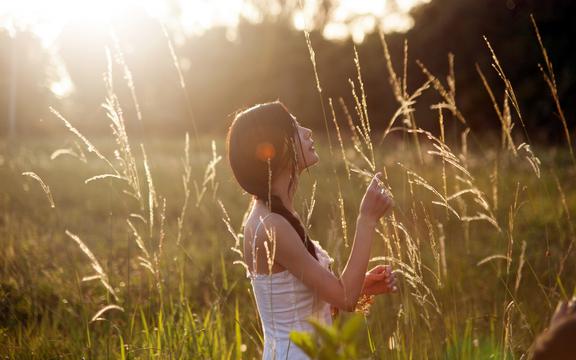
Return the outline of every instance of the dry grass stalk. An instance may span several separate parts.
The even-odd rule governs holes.
[[[448,204],[447,205],[448,192],[447,186],[446,167],[446,156],[442,156],[442,184],[443,186],[444,196],[446,200],[446,207]],[[440,131],[440,140],[444,145],[445,143],[444,120],[442,109],[438,109],[438,119]],[[448,210],[446,210],[446,217],[448,217]]]
[[[179,84],[184,96],[185,101],[188,114],[190,118],[196,142],[199,138],[199,134],[197,128],[195,117],[192,106],[191,102],[180,64],[173,45],[172,41],[164,24],[161,24],[162,31],[165,38],[167,42],[172,62],[176,70],[179,80]]]
[[[154,266],[152,257],[146,247],[142,238],[133,223],[127,218],[127,223],[131,230],[134,236],[137,245],[141,251],[143,255],[138,257],[139,265],[140,265],[150,271],[154,275],[156,275],[156,270]]]
[[[104,76],[104,80],[107,94],[105,101],[102,105],[106,112],[108,118],[111,122],[111,128],[118,148],[114,151],[116,159],[120,163],[122,175],[128,179],[128,183],[131,188],[131,195],[140,201],[140,204],[143,208],[143,200],[141,195],[140,184],[136,161],[133,155],[127,133],[123,116],[123,112],[118,98],[114,90],[113,80],[112,63],[110,52],[106,49],[108,69]]]
[[[438,244],[430,216],[427,211],[425,206],[424,206],[423,202],[420,202],[422,210],[424,213],[424,220],[428,230],[428,237],[430,241],[430,246],[434,260],[435,260],[437,285],[442,288],[442,275],[440,253],[439,244]]]
[[[568,146],[573,163],[576,167],[576,158],[574,154],[570,132],[566,118],[559,99],[557,86],[552,64],[549,59],[547,51],[544,45],[537,25],[533,15],[529,15],[536,34],[539,45],[545,61],[546,71],[539,63],[539,68],[550,91],[556,107],[557,115],[561,121]]]
[[[141,145],[141,150],[143,157],[143,161],[148,189],[148,219],[149,233],[152,238],[153,233],[154,221],[154,210],[157,206],[157,198],[156,193],[151,174],[150,168],[145,149],[143,144],[139,144]]]
[[[526,153],[525,158],[526,158],[537,177],[538,178],[542,177],[541,176],[541,172],[540,167],[541,163],[540,159],[536,156],[529,145],[525,143],[523,143],[518,146],[517,151],[524,150]]]
[[[136,94],[134,82],[132,73],[129,68],[125,60],[119,40],[113,28],[110,32],[114,49],[116,61],[122,69],[124,74],[124,78],[129,89],[131,97],[138,120],[142,123],[142,114],[140,106]]]
[[[184,201],[177,221],[178,223],[178,228],[176,244],[178,245],[181,243],[184,220],[188,206],[190,195],[191,193],[190,188],[190,184],[192,169],[190,159],[190,146],[189,135],[187,132],[185,136],[184,157],[182,163],[184,172],[182,176],[182,181],[184,193]]]
[[[347,224],[346,219],[344,204],[344,199],[343,201],[342,193],[339,181],[338,182],[338,204],[340,212],[340,223],[344,240],[344,244],[346,248],[349,247],[348,234]]]
[[[568,225],[570,236],[570,242],[567,248],[563,257],[560,262],[557,277],[560,277],[564,270],[566,261],[570,258],[574,248],[574,244],[576,240],[576,231],[571,216],[566,196],[559,179],[555,172],[552,172],[558,192],[559,192],[563,210],[565,214]]]
[[[195,179],[194,181],[194,185],[196,196],[196,202],[195,206],[199,207],[205,194],[208,189],[209,184],[212,191],[213,198],[215,198],[218,185],[216,181],[216,165],[222,160],[222,156],[217,154],[216,144],[213,139],[211,143],[212,154],[212,158],[208,163],[205,169],[202,182],[200,187]]]
[[[512,130],[514,126],[508,102],[508,98],[506,93],[504,97],[502,111],[499,107],[493,92],[484,74],[478,64],[476,64],[476,69],[489,96],[492,104],[499,120],[500,120],[502,132],[501,140],[502,142],[502,147],[508,150],[511,150],[516,157],[517,153],[516,148],[512,135]]]
[[[86,164],[87,162],[86,156],[78,142],[74,141],[74,147],[76,148],[63,148],[53,151],[49,159],[54,160],[59,157],[65,155],[73,157],[77,159]]]
[[[312,190],[309,201],[305,200],[305,210],[306,215],[305,220],[305,225],[306,229],[310,229],[311,219],[316,202],[316,195],[317,181],[314,181],[314,183],[312,187]]]
[[[83,135],[66,119],[59,112],[53,108],[49,107],[50,111],[58,118],[63,121],[66,127],[83,142],[86,148],[89,153],[93,153],[99,158],[105,162],[112,170],[115,174],[119,175],[120,174],[108,159]]]
[[[527,245],[526,241],[522,241],[521,253],[520,254],[515,284],[514,290],[515,294],[516,294],[520,285],[522,277],[522,270],[525,263],[525,261],[526,249]]]
[[[496,71],[498,75],[504,83],[505,89],[505,94],[510,100],[513,106],[520,121],[526,137],[528,143],[531,143],[530,138],[522,117],[518,101],[517,100],[516,95],[511,83],[506,76],[504,71],[488,39],[484,35],[484,39],[491,54],[493,61],[492,66]]]
[[[462,114],[459,110],[456,104],[455,94],[445,88],[442,84],[439,79],[434,76],[424,65],[421,61],[417,60],[416,62],[431,83],[435,90],[441,95],[445,102],[441,106],[451,111],[452,115],[456,117],[462,124],[467,126],[467,122]]]
[[[51,208],[55,208],[55,205],[51,191],[48,185],[44,183],[44,181],[34,172],[23,172],[22,175],[25,176],[30,177],[38,182],[42,188],[50,204]]]
[[[394,93],[396,99],[400,106],[389,122],[388,126],[384,132],[380,142],[381,143],[390,131],[393,124],[400,115],[404,115],[404,122],[413,130],[417,129],[416,121],[414,115],[414,110],[412,106],[415,104],[415,99],[420,96],[423,91],[428,88],[428,81],[410,96],[408,95],[407,88],[407,73],[408,51],[408,44],[406,40],[404,41],[403,54],[403,74],[402,79],[398,78],[393,65],[389,49],[383,32],[381,30],[379,33],[385,57],[387,69],[389,73],[389,81]],[[414,133],[413,138],[417,153],[421,164],[423,163],[423,159],[420,142],[418,136]]]
[[[507,262],[508,263],[509,263],[513,260],[511,258],[505,255],[499,254],[496,254],[486,257],[478,262],[477,261],[477,266],[480,266],[485,264],[494,260],[503,260]]]
[[[65,230],[66,235],[76,242],[84,254],[89,258],[92,268],[96,271],[96,275],[84,278],[83,281],[86,281],[94,279],[98,279],[108,292],[113,296],[116,301],[120,301],[115,291],[109,282],[108,276],[99,262],[92,252],[82,241],[78,236],[67,230]]]
[[[353,120],[347,107],[342,97],[339,98],[339,103],[345,115],[350,132],[351,139],[354,147],[359,146],[357,147],[361,146],[360,140],[355,126]]]
[[[309,32],[307,30],[303,30],[305,37],[307,46],[309,53],[309,57],[311,61],[315,78],[317,91],[318,93],[321,106],[326,133],[328,141],[330,154],[331,155],[333,154],[332,143],[328,123],[322,91],[322,87],[321,87],[318,73],[316,59],[316,55],[311,43],[310,36]]]
[[[111,310],[118,310],[124,313],[124,309],[120,306],[116,305],[111,304],[113,305],[108,305],[101,309],[94,315],[90,321],[91,323],[97,321],[101,321],[106,320],[100,316],[104,315],[103,314]]]
[[[340,147],[341,151],[342,159],[345,165],[346,172],[349,180],[350,180],[350,168],[346,155],[344,146],[341,135],[340,128],[337,121],[334,109],[333,104],[332,98],[329,98],[329,106],[331,110],[332,118],[335,127],[337,132],[337,137]]]

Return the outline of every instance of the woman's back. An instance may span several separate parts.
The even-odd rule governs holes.
[[[245,251],[249,250],[252,256],[247,257],[250,270],[248,276],[251,280],[253,290],[261,320],[264,334],[264,359],[307,359],[306,355],[289,340],[289,332],[294,331],[312,331],[312,327],[306,320],[313,319],[328,324],[332,322],[329,304],[323,301],[310,289],[295,276],[287,270],[258,273],[253,269],[263,269],[258,263],[262,257],[262,252],[266,260],[266,249],[260,249],[265,240],[259,237],[268,236],[266,230],[262,228],[269,214],[259,218],[253,230],[254,222],[248,220],[245,232]],[[326,269],[333,261],[317,242],[313,241],[319,261]],[[267,260],[264,268],[269,269]],[[249,261],[253,258],[257,261]]]

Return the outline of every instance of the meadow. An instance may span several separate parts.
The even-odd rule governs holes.
[[[503,102],[497,100],[489,83],[484,83],[495,108],[493,121],[500,124],[501,131],[493,134],[471,131],[455,100],[456,82],[450,70],[445,81],[421,67],[428,80],[418,89],[407,91],[402,71],[396,71],[391,56],[384,45],[391,85],[398,100],[398,110],[392,119],[369,119],[370,98],[363,91],[360,60],[356,55],[358,78],[350,80],[354,104],[323,98],[321,83],[317,82],[328,134],[316,134],[321,162],[300,178],[298,203],[312,238],[318,240],[335,259],[335,272],[344,267],[352,239],[354,219],[369,176],[381,170],[397,204],[391,215],[381,221],[370,265],[392,264],[400,279],[399,293],[378,297],[368,314],[339,314],[343,321],[331,329],[319,329],[319,337],[308,338],[321,357],[332,358],[330,351],[350,351],[360,358],[409,359],[525,359],[535,336],[545,328],[558,300],[571,298],[576,290],[574,259],[576,193],[573,181],[576,170],[569,129],[557,98],[555,78],[542,43],[543,72],[557,108],[563,143],[544,146],[533,145],[522,121],[522,111],[495,53],[493,59],[505,92]],[[1,143],[0,237],[2,241],[0,276],[0,356],[11,359],[54,358],[229,359],[260,358],[263,337],[241,256],[241,222],[251,199],[236,186],[226,162],[224,137],[195,136],[134,138],[127,129],[120,105],[110,81],[106,106],[111,135],[90,136],[77,130],[77,122],[54,109],[52,120],[71,131],[59,137],[29,138],[18,144]],[[438,120],[438,134],[420,128],[412,107],[424,91],[438,92],[443,101],[431,105]],[[382,132],[371,129],[375,121],[386,124]],[[307,38],[315,71],[313,46]]]

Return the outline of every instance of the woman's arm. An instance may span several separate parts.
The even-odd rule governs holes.
[[[321,266],[319,262],[310,255],[296,232],[286,219],[277,214],[272,214],[266,218],[256,237],[258,251],[264,251],[263,241],[275,241],[276,248],[274,261],[281,265],[289,271],[311,289],[315,291],[320,298],[345,311],[353,311],[362,290],[375,228],[378,221],[393,205],[392,199],[379,189],[378,180],[373,179],[364,195],[357,220],[354,240],[347,264],[340,278]],[[276,232],[273,240],[269,239],[265,230]]]

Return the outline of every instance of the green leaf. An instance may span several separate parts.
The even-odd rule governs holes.
[[[290,340],[297,346],[304,351],[307,355],[314,358],[317,352],[316,346],[312,338],[311,334],[306,332],[302,332],[292,331],[290,334]]]

